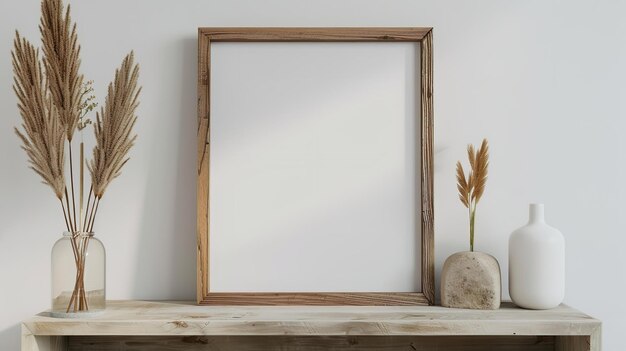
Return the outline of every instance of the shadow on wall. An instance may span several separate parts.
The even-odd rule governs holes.
[[[457,244],[443,240],[438,240],[438,237],[453,237],[450,235],[442,235],[438,232],[436,227],[435,229],[434,235],[435,241],[435,301],[438,306],[440,303],[440,279],[442,267],[442,263],[440,264],[437,260],[437,253],[446,252],[455,252],[458,248]],[[432,156],[436,159],[447,152],[450,146],[445,145],[438,145],[435,141],[434,155]],[[433,170],[435,178],[440,175],[441,169],[438,162],[434,162],[434,168]],[[438,214],[436,210],[434,216],[435,224],[438,219]],[[436,193],[434,195],[436,199]]]
[[[164,94],[168,96],[178,96],[178,106],[173,106],[174,116],[162,116],[158,123],[162,126],[152,129],[154,135],[148,156],[146,186],[138,249],[135,263],[134,298],[162,299],[195,299],[196,275],[196,132],[196,102],[197,38],[185,38],[172,43],[169,53],[179,56],[169,62],[177,62],[180,66],[171,68],[177,73],[170,84],[163,84],[154,94]],[[172,189],[165,193],[154,189]],[[167,182],[173,183],[170,187]]]
[[[458,244],[454,243],[447,242],[443,240],[437,241],[437,237],[438,233],[435,231],[435,242],[436,252],[446,252],[446,257],[456,252],[461,251]],[[435,300],[437,305],[441,304],[440,297],[441,293],[440,288],[441,278],[441,274],[443,263],[436,260],[435,263]],[[453,235],[449,234],[444,237],[454,237]]]
[[[5,350],[19,350],[20,346],[20,337],[21,339],[20,324],[16,324],[0,332],[0,340],[8,344],[0,345],[0,349]]]

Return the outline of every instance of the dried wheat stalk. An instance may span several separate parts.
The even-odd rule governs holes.
[[[467,152],[470,165],[470,174],[466,176],[460,161],[456,165],[456,172],[457,186],[460,200],[469,211],[470,227],[470,251],[474,250],[474,230],[476,207],[481,198],[484,193],[488,173],[489,155],[489,148],[487,139],[483,139],[482,144],[476,152],[473,145],[468,145]]]

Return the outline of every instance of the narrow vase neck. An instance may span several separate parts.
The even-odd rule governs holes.
[[[96,234],[93,232],[79,232],[81,231],[71,232],[66,231],[62,233],[64,237],[92,237]]]
[[[544,205],[542,204],[530,204],[529,209],[529,223],[544,223]]]

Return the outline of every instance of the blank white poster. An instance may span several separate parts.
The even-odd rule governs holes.
[[[408,292],[421,290],[420,205],[419,44],[415,43],[212,43],[211,50],[209,237],[210,291],[215,292]]]

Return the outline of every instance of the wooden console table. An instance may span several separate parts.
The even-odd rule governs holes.
[[[299,306],[269,307],[197,306],[190,302],[122,301],[109,301],[106,312],[89,319],[59,319],[48,317],[44,312],[22,323],[22,351],[65,350],[116,350],[120,351],[157,350],[413,350],[533,350],[546,350],[599,351],[601,347],[601,322],[565,305],[552,310],[544,311],[523,310],[505,302],[500,310],[492,311],[459,310],[433,306],[409,307],[307,307]]]

